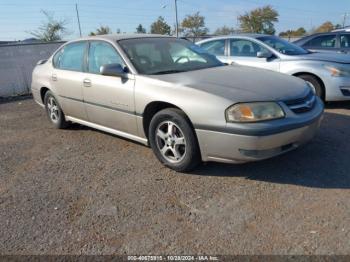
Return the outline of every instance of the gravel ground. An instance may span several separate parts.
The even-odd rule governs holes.
[[[350,103],[328,105],[322,126],[316,138],[307,146],[279,157],[265,161],[243,165],[205,164],[191,174],[176,173],[162,166],[156,159],[149,148],[121,138],[75,124],[67,130],[56,130],[51,127],[42,109],[30,99],[13,101],[1,101],[0,109],[0,254],[7,254],[209,254],[350,254]]]

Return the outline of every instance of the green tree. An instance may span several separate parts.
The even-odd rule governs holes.
[[[216,29],[216,32],[215,30],[214,35],[229,35],[235,33],[236,31],[233,27],[229,27],[225,25],[221,27]]]
[[[257,8],[238,17],[240,23],[240,27],[242,32],[251,33],[256,33],[273,34],[275,33],[274,22],[278,22],[278,17],[279,15],[277,11],[270,6],[268,5],[260,8]]]
[[[335,29],[335,27],[332,22],[328,21],[325,22],[317,28],[316,28],[314,32],[317,33],[329,32]]]
[[[90,36],[101,35],[111,34],[112,32],[112,30],[107,26],[102,26],[101,24],[100,28],[97,28],[95,32],[90,32],[89,36],[90,34]]]
[[[138,33],[142,34],[146,33],[146,29],[141,25],[143,24],[139,24],[136,29],[136,33]]]
[[[286,38],[289,37],[287,38],[294,37],[300,37],[305,35],[306,33],[306,32],[305,28],[301,27],[295,30],[289,30],[282,32],[279,33],[279,36],[282,37]]]
[[[171,27],[167,24],[162,16],[159,16],[157,20],[151,24],[151,33],[154,34],[170,35],[171,31]]]
[[[62,40],[63,35],[67,34],[66,24],[67,24],[66,20],[56,20],[54,17],[53,13],[50,13],[47,11],[42,10],[41,12],[43,13],[46,18],[46,21],[42,22],[42,24],[37,30],[30,32],[29,33],[38,39],[45,42],[49,42]]]
[[[196,14],[191,15],[187,15],[181,23],[181,31],[183,31],[185,36],[191,37],[195,37],[202,36],[208,33],[208,29],[205,25],[205,17],[200,15],[199,12],[194,13]]]

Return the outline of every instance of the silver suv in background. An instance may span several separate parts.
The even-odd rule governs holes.
[[[102,36],[85,38],[69,42],[56,51],[53,56],[46,61],[41,61],[35,68],[33,74],[32,91],[35,101],[46,109],[48,118],[54,127],[63,128],[70,122],[75,122],[136,141],[151,146],[157,158],[167,166],[177,171],[187,171],[193,168],[201,161],[215,161],[233,163],[261,160],[284,153],[296,148],[310,140],[315,134],[320,124],[323,111],[323,103],[314,94],[305,82],[293,77],[269,71],[240,66],[227,66],[191,42],[171,37],[165,37],[154,35],[121,35]]]
[[[295,45],[275,36],[256,34],[250,34],[246,35],[237,35],[218,37],[204,40],[197,43],[201,47],[209,52],[225,63],[235,63],[243,65],[267,69],[299,77],[306,81],[314,90],[317,95],[326,101],[335,101],[350,100],[350,56],[334,53],[314,53]]]

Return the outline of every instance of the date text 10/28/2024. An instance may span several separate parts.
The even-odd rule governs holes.
[[[131,261],[218,261],[218,257],[212,256],[201,255],[191,256],[178,256],[174,255],[168,256],[147,255],[143,256],[128,256],[128,260]]]

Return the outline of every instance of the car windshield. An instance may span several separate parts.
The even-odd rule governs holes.
[[[269,46],[273,48],[279,52],[286,55],[300,55],[307,54],[310,52],[296,45],[284,40],[277,37],[271,36],[265,36],[263,37],[258,37],[257,39],[263,42]]]
[[[166,74],[190,71],[214,67],[225,65],[215,57],[191,42],[183,39],[178,39],[169,37],[167,38],[160,38],[150,37],[148,38],[140,38],[120,40],[118,42],[136,69],[141,74],[145,74],[149,75],[154,74]]]

